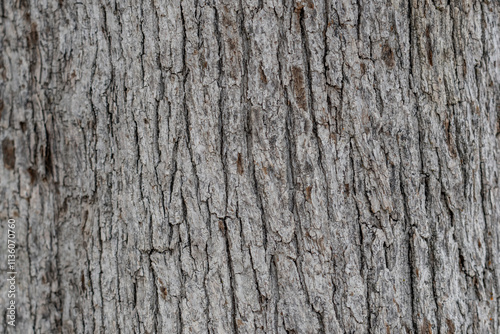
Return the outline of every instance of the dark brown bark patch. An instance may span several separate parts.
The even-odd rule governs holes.
[[[364,63],[360,63],[360,67],[362,75],[364,75],[366,72],[366,65]]]
[[[222,25],[225,27],[230,27],[234,25],[234,23],[232,19],[231,20],[230,10],[225,4],[224,6],[224,10],[222,13]]]
[[[235,41],[233,40],[235,39],[229,38],[228,41],[229,48],[231,52],[233,52],[237,49],[237,45]]]
[[[14,169],[16,157],[15,156],[15,150],[14,141],[6,138],[2,142],[2,147],[3,161],[5,168],[10,170]]]
[[[84,293],[86,290],[85,283],[85,279],[83,269],[81,272],[81,288]]]
[[[31,48],[35,47],[38,43],[39,37],[37,29],[37,24],[34,22],[32,22],[31,25],[31,30],[28,36],[28,46]]]
[[[445,130],[446,134],[446,140],[449,151],[451,156],[454,158],[457,156],[457,153],[453,139],[450,129],[450,122],[448,118],[446,118],[443,125],[444,125]]]
[[[53,165],[52,158],[52,153],[50,147],[50,145],[47,145],[45,150],[45,154],[44,161],[45,169],[46,173],[51,174],[52,172]]]
[[[0,60],[0,77],[4,80],[6,80],[7,76],[6,78],[6,72],[3,62],[3,60]]]
[[[499,100],[497,107],[497,114],[496,131],[496,136],[500,135],[500,102]]]
[[[307,101],[305,88],[304,83],[304,76],[301,69],[299,67],[295,66],[292,69],[292,74],[294,89],[295,97],[298,104],[301,109],[306,110],[307,108]]]
[[[239,174],[241,175],[245,172],[244,171],[242,160],[241,153],[238,153],[237,162],[237,169]]]
[[[312,186],[308,186],[307,188],[306,186],[306,200],[309,202],[311,202],[311,194]]]
[[[30,177],[30,183],[33,185],[37,178],[37,171],[31,167],[27,169],[27,171]]]
[[[450,319],[446,319],[446,322],[448,327],[447,334],[454,334],[455,332],[455,326],[452,320]]]
[[[394,67],[395,63],[394,57],[394,53],[390,46],[387,44],[385,44],[382,49],[382,53],[383,59],[386,65],[390,68]]]
[[[262,65],[261,67],[260,65],[259,70],[261,81],[265,84],[267,84],[268,81],[266,76],[262,68]]]
[[[431,40],[430,33],[430,27],[428,26],[425,33],[426,39],[427,56],[429,65],[433,66],[433,56]]]
[[[167,288],[163,286],[162,285],[160,289],[161,293],[161,296],[165,301],[167,297]]]
[[[432,325],[427,318],[424,318],[422,326],[420,332],[422,334],[432,334]]]

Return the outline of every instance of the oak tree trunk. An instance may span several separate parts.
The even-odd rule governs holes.
[[[0,247],[2,332],[15,333],[500,333],[500,2],[493,0],[114,0],[2,0],[0,11],[0,139],[2,148],[0,166]],[[16,328],[7,324],[7,219],[16,219],[17,257]]]

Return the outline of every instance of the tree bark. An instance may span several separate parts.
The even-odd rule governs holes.
[[[281,0],[132,0],[116,1],[94,0],[3,0],[1,8],[0,104],[1,178],[0,254],[7,254],[7,219],[16,219],[17,257],[17,327],[8,325],[5,315],[0,323],[0,332],[16,333],[500,333],[500,2],[493,0]],[[7,305],[7,260],[1,262],[0,305]]]

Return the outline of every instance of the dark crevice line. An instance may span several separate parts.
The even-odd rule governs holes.
[[[311,111],[311,115],[313,123],[313,130],[318,148],[318,164],[322,172],[324,179],[324,183],[326,190],[327,214],[329,222],[333,219],[330,213],[331,204],[330,199],[330,191],[325,170],[322,159],[322,147],[317,128],[318,124],[316,118],[313,107],[314,96],[312,90],[312,79],[310,57],[310,51],[308,47],[309,41],[306,32],[304,18],[304,8],[300,13],[300,18],[301,34],[303,46],[306,65],[306,74],[308,83],[309,103],[309,108]],[[323,58],[325,67],[326,66],[327,42],[326,37],[326,33],[328,26],[328,10],[325,2],[325,24],[324,39],[325,47]],[[325,325],[320,312],[315,312],[318,314],[322,332],[325,333]],[[327,80],[326,75],[326,70],[325,73],[325,80]],[[311,304],[308,295],[309,304]],[[336,315],[337,311],[335,307]]]
[[[484,166],[484,161],[488,160],[483,152],[484,145],[479,145],[479,165],[481,192],[481,206],[485,222],[484,240],[486,244],[486,260],[494,263],[494,257],[495,251],[492,247],[492,238],[490,236],[495,233],[494,224],[491,223],[491,216],[486,206],[487,194],[491,192],[491,188],[488,184],[487,177],[487,171]],[[491,75],[492,71],[488,71],[489,63],[487,60],[489,53],[486,46],[486,33],[484,30],[490,27],[486,18],[486,3],[481,5],[481,20],[482,22],[481,39],[483,50],[481,57],[482,64],[485,65],[484,71],[490,75],[490,82],[492,82]],[[490,271],[493,277],[500,277],[497,266],[490,266],[488,262],[486,264],[486,269]],[[500,118],[500,101],[498,97],[500,96],[497,91],[496,105],[498,113],[497,118]],[[494,282],[495,291],[498,296],[500,289],[499,284],[500,280],[496,279]],[[479,127],[479,133],[480,143],[484,135],[482,127]],[[500,310],[500,298],[497,298],[497,310]],[[493,133],[498,138],[497,129],[493,129]],[[497,320],[500,316],[500,312],[497,312]],[[498,90],[498,87],[493,86],[493,90]],[[478,85],[478,94],[480,93],[479,83]],[[478,95],[478,100],[482,96]],[[485,105],[488,106],[488,105],[485,100]],[[497,251],[499,248],[497,244]]]
[[[112,45],[112,37],[108,29],[107,9],[102,5],[103,17],[103,33],[107,39],[108,58],[110,69],[111,67],[109,82],[105,89],[106,103],[106,108],[108,119],[108,128],[110,132],[108,139],[109,141],[109,154],[110,164],[114,166],[112,138],[113,140],[113,114],[111,106],[113,102],[113,95],[116,96],[114,88],[115,84],[115,66],[113,66],[112,55],[111,51]],[[115,267],[117,277],[116,279],[117,299],[113,298],[115,304],[116,310],[114,313],[118,333],[120,333],[119,309],[121,308],[120,297],[119,263],[118,258],[118,245],[116,245],[116,251],[114,255],[117,260]],[[111,188],[113,186],[113,182],[107,179],[108,185],[107,191],[108,193],[109,203],[113,203],[113,192]],[[110,220],[113,221],[114,211],[110,209]],[[112,236],[113,224],[110,227],[110,232]],[[109,178],[113,179],[113,174],[108,174]],[[107,242],[111,243],[111,239]]]
[[[323,319],[323,315],[315,310],[306,284],[302,267],[303,250],[300,240],[303,240],[302,231],[302,226],[298,216],[295,192],[297,188],[294,172],[296,167],[292,156],[296,156],[292,142],[291,132],[295,127],[291,116],[293,112],[289,98],[287,89],[283,87],[285,100],[288,106],[287,111],[286,129],[285,136],[288,149],[287,178],[291,188],[291,204],[290,209],[295,219],[296,225],[293,239],[296,245],[297,253],[297,259],[294,261],[296,265],[301,286],[305,294],[306,301],[313,313],[317,315],[320,328],[320,333],[325,333],[325,325]],[[308,108],[311,112],[311,116],[313,125],[313,130],[318,148],[318,162],[319,166],[323,171],[323,175],[325,179],[325,183],[328,193],[328,187],[326,184],[326,175],[323,169],[321,158],[320,140],[317,133],[317,124],[312,106],[313,102],[312,84],[310,64],[310,52],[308,48],[308,40],[305,32],[304,13],[303,7],[300,11],[299,21],[301,29],[301,34],[304,57],[308,87],[308,96],[309,94]],[[328,212],[330,208],[328,194],[326,194],[327,203],[327,214],[329,218],[331,217]],[[280,78],[282,82],[282,73],[281,62],[279,62]]]
[[[440,304],[438,301],[438,290],[436,286],[437,285],[436,280],[436,272],[437,268],[436,261],[435,257],[436,251],[435,239],[436,237],[432,234],[429,241],[429,255],[430,269],[432,284],[431,282],[434,302],[436,306],[436,312],[435,316],[438,333],[440,333],[442,312]]]
[[[106,108],[109,120],[108,129],[110,132],[109,136],[112,138],[113,136],[113,114],[110,110],[110,104],[109,100],[112,100],[112,96],[114,92],[113,86],[115,82],[114,78],[115,76],[115,66],[113,66],[112,55],[111,51],[112,45],[112,38],[110,33],[108,30],[107,14],[106,10],[104,6],[101,7],[103,14],[103,19],[102,32],[105,36],[107,41],[108,59],[110,69],[111,67],[109,82],[105,89],[105,94]]]
[[[187,39],[186,26],[183,7],[181,5],[180,11],[183,30],[183,45],[182,49],[183,77],[182,89],[183,105],[183,110],[186,133],[185,139],[186,147],[188,151],[193,174],[195,183],[196,193],[196,202],[198,206],[200,213],[204,210],[200,207],[200,203],[206,203],[201,201],[200,190],[200,182],[198,174],[198,167],[196,163],[192,145],[191,134],[192,125],[190,117],[191,113],[188,106],[187,90],[186,88],[189,75],[190,71],[186,64],[186,49]],[[186,223],[189,227],[189,222],[186,216]],[[189,85],[189,89],[192,89],[191,85]]]
[[[264,250],[267,250],[269,221],[267,221],[262,198],[260,186],[257,177],[255,169],[255,161],[253,151],[253,127],[252,114],[251,109],[245,100],[243,108],[246,112],[246,122],[245,126],[246,138],[248,157],[251,162],[249,169],[249,172],[251,176],[251,182],[253,186],[256,197],[256,205],[259,210],[262,223],[263,240],[263,244]]]
[[[256,203],[260,213],[261,222],[263,237],[263,247],[267,254],[268,234],[269,222],[267,221],[259,184],[256,173],[256,168],[253,150],[253,122],[251,104],[248,98],[247,92],[249,88],[249,83],[248,64],[251,51],[249,43],[250,38],[244,24],[245,20],[243,4],[242,0],[240,0],[240,9],[241,13],[240,24],[240,33],[242,38],[243,52],[243,72],[241,88],[243,104],[243,110],[246,117],[245,125],[246,141],[248,160],[252,163],[249,163],[249,171],[251,176],[251,180],[257,200]]]
[[[169,194],[168,203],[167,207],[169,208],[173,197],[173,190],[175,179],[176,181],[177,167],[178,152],[179,140],[176,133],[176,137],[172,149],[171,162],[169,186]],[[169,215],[170,210],[166,211],[169,226],[170,226],[168,238],[168,248],[173,250],[172,240],[174,232],[174,227],[170,220],[170,213]],[[171,122],[171,104],[167,100],[168,108],[168,112],[167,119],[169,125]],[[169,135],[170,138],[170,132]]]
[[[183,218],[183,223],[186,224],[186,232],[187,240],[186,245],[183,249],[178,252],[181,254],[187,248],[188,254],[193,263],[197,263],[196,262],[192,254],[192,247],[193,249],[191,238],[191,227],[188,221],[188,211],[186,201],[185,194],[181,191],[182,204]],[[182,294],[181,299],[187,300],[186,285],[186,276],[189,275],[182,270],[182,266],[180,266],[183,280],[182,279],[181,286]],[[180,265],[182,261],[181,255],[180,255]],[[182,308],[182,306],[179,307]],[[183,327],[183,322],[182,325]]]
[[[208,251],[206,251],[206,263],[207,267],[204,273],[203,282],[203,286],[205,297],[205,309],[207,325],[207,331],[211,332],[210,331],[210,325],[211,321],[210,312],[210,296],[208,292],[207,283],[208,278],[207,280],[208,275],[210,272],[210,261],[208,253]],[[207,221],[208,220],[207,224],[209,224],[211,215],[209,213]],[[209,228],[209,233],[211,233],[211,228],[210,230]],[[210,234],[209,238],[212,238],[211,234]]]
[[[186,146],[188,151],[195,181],[196,195],[196,201],[198,205],[198,209],[201,211],[200,203],[202,203],[200,193],[200,183],[198,173],[198,167],[196,163],[192,145],[191,134],[190,130],[192,127],[191,121],[190,119],[191,113],[188,106],[187,90],[186,88],[190,72],[189,68],[187,67],[186,60],[186,47],[187,41],[186,24],[185,20],[183,7],[181,5],[180,13],[183,30],[183,36],[182,57],[183,69],[182,73],[183,79],[182,87],[183,107],[183,111],[185,124],[186,134],[185,138],[186,142]],[[191,85],[189,85],[189,89],[192,89]]]
[[[360,245],[360,261],[361,265],[360,270],[361,275],[365,281],[366,287],[366,292],[365,297],[366,301],[367,323],[367,332],[372,334],[372,308],[370,298],[370,292],[372,291],[370,288],[369,267],[366,256],[364,248],[364,240],[362,227],[363,223],[359,222],[358,225],[358,230],[359,236],[358,234]],[[358,212],[358,218],[359,216],[359,209],[357,205],[356,205]]]
[[[415,290],[417,289],[415,276],[414,274],[415,270],[414,266],[415,258],[415,253],[413,239],[414,234],[412,221],[411,221],[408,207],[409,199],[406,193],[405,188],[403,181],[403,170],[400,168],[399,175],[400,190],[402,198],[403,210],[405,224],[408,231],[408,264],[409,268],[410,296],[411,306],[410,304],[411,313],[411,317],[412,329],[414,333],[417,333],[418,326],[416,320],[416,303]],[[398,139],[399,153],[401,163],[403,160],[401,153],[401,148],[403,144]]]
[[[177,319],[178,323],[177,330],[178,328],[177,334],[183,334],[184,332],[183,325],[182,298],[186,298],[185,285],[185,276],[182,269],[182,250],[179,244],[178,251],[178,268],[180,279],[180,294],[177,299],[178,316]],[[185,223],[186,219],[186,215],[184,202],[182,202],[183,214],[183,219]]]
[[[152,279],[152,283],[154,299],[152,302],[153,303],[152,307],[154,308],[153,331],[154,333],[158,332],[161,333],[161,326],[158,319],[160,314],[159,309],[159,299],[158,288],[157,283],[158,285],[158,279],[156,276],[155,271],[153,266],[153,262],[151,258],[153,251],[154,250],[151,250],[148,255],[148,262],[149,270],[151,273]],[[152,219],[151,217],[150,215],[150,219]]]
[[[357,34],[357,40],[360,41],[361,41],[361,15],[362,9],[361,0],[356,0],[357,4],[357,22],[356,26]]]
[[[284,24],[283,19],[279,21],[280,36],[278,46],[278,72],[281,89],[282,89],[287,111],[285,123],[285,140],[287,148],[287,179],[289,195],[290,195],[288,208],[294,218],[296,215],[296,206],[295,192],[297,188],[295,181],[293,156],[294,146],[292,142],[291,130],[293,129],[292,108],[288,93],[287,87],[284,86],[283,73],[283,68],[286,58],[284,54],[286,48],[284,44],[285,36]],[[279,333],[279,325],[278,304],[280,299],[278,279],[278,269],[275,262],[277,257],[273,256],[272,259],[270,271],[272,279],[274,279],[276,296],[275,303],[275,329],[276,333]],[[300,227],[297,229],[294,225],[294,237],[298,248],[297,234]],[[288,332],[284,322],[284,317],[282,317],[283,321],[283,329]],[[300,276],[300,269],[296,260],[295,262]],[[301,286],[303,283],[303,278],[301,278]]]
[[[416,333],[418,328],[416,314],[416,292],[417,288],[416,281],[414,273],[414,267],[413,263],[415,262],[415,247],[413,241],[413,237],[414,233],[413,230],[410,226],[408,236],[408,255],[409,267],[410,295],[410,299],[411,303],[410,307],[411,311],[411,323],[413,332]]]
[[[121,333],[120,323],[119,318],[119,314],[122,314],[123,311],[120,290],[120,276],[119,263],[118,259],[119,259],[118,240],[116,240],[116,251],[114,255],[117,260],[115,265],[116,275],[117,301],[117,305],[115,313],[115,319],[118,332],[119,333]],[[118,234],[117,237],[119,238]]]
[[[291,134],[293,127],[294,129],[292,113],[293,113],[291,102],[288,93],[288,89],[284,86],[283,73],[284,61],[281,60],[286,58],[285,57],[284,53],[286,49],[283,42],[285,35],[283,24],[284,23],[280,22],[280,40],[278,46],[278,72],[281,88],[283,92],[283,95],[287,110],[285,124],[285,140],[287,148],[287,181],[290,198],[289,199],[289,211],[293,214],[296,210],[296,199],[295,193],[297,189],[296,179],[294,173],[295,162],[293,158],[296,154],[292,140],[293,136]]]
[[[29,209],[25,211],[27,211],[26,222],[26,251],[28,263],[28,273],[29,277],[28,282],[30,282],[27,287],[28,293],[28,295],[32,295],[31,292],[33,284],[32,281],[33,276],[32,275],[32,269],[31,271],[32,266],[30,252],[30,247],[29,238],[31,233],[30,218],[30,211]],[[34,313],[33,305],[31,301],[29,301],[30,318]],[[34,333],[36,333],[35,323],[34,319],[31,319],[33,324],[32,328]],[[88,257],[88,253],[86,249],[86,253]],[[7,308],[5,308],[5,309],[7,313]],[[6,320],[6,317],[2,318]],[[31,199],[31,195],[30,193],[30,197]]]
[[[419,161],[420,165],[419,168],[425,176],[426,174],[424,191],[426,212],[428,211],[431,205],[430,200],[429,176],[427,169],[426,163],[424,160],[425,155],[424,150],[424,138],[427,138],[423,132],[425,128],[423,119],[422,112],[419,106],[421,97],[418,93],[420,86],[419,84],[417,88],[417,82],[413,61],[416,55],[418,55],[418,47],[416,44],[418,40],[414,40],[416,31],[417,31],[415,14],[413,11],[413,6],[410,2],[408,11],[409,21],[410,67],[409,69],[411,80],[411,86],[412,86],[415,98],[415,117],[417,121],[417,132],[418,136],[417,140],[419,153]],[[413,317],[413,325],[418,327],[417,316],[414,312],[419,310],[413,309],[412,319]],[[413,289],[414,294],[413,298],[419,299],[418,289]],[[432,251],[430,243],[430,240],[424,239],[429,246],[429,256]],[[429,264],[432,277],[434,277],[432,263]],[[412,240],[412,235],[408,235],[411,242]],[[412,270],[413,272],[413,264],[410,263]],[[411,247],[414,247],[413,241],[412,243]],[[426,321],[424,317],[424,326]],[[435,301],[435,296],[432,300]]]
[[[219,110],[220,155],[223,168],[226,199],[227,197],[227,177],[225,159],[223,154],[224,142],[224,133],[222,112],[223,110],[223,91],[221,86],[222,64],[220,64],[218,81],[219,85],[219,98],[218,102]],[[210,325],[211,321],[210,312],[210,296],[208,292],[207,284],[208,276],[210,272],[210,258],[208,252],[207,245],[208,241],[205,244],[205,260],[207,266],[204,272],[203,283],[203,288],[205,296],[205,300],[204,311],[206,315],[206,330],[210,332]],[[212,211],[209,206],[210,201],[206,201],[204,207],[206,208],[207,214],[206,227],[209,234],[209,240],[212,239],[212,231],[211,227]],[[197,35],[199,38],[200,26],[199,22],[196,18],[198,11],[198,0],[195,0],[195,8],[194,12],[197,29]],[[197,176],[197,170],[195,165],[193,164],[194,171]],[[199,59],[201,55],[200,49],[197,48]],[[216,20],[215,25],[217,30],[217,22]],[[199,182],[198,184],[198,195],[199,193]],[[220,44],[219,46],[219,55],[220,53]],[[200,58],[199,64],[201,64],[201,60]],[[198,203],[201,212],[201,208]]]
[[[221,32],[219,28],[220,19],[218,10],[216,5],[214,5],[214,24],[215,36],[217,41],[219,58],[217,64],[218,73],[217,80],[219,91],[219,98],[217,104],[219,112],[219,118],[220,152],[221,162],[223,167],[224,175],[226,204],[225,215],[227,215],[227,204],[229,191],[228,170],[228,165],[227,156],[224,151],[226,144],[224,129],[224,119],[223,115],[224,107],[224,96],[225,92],[224,81],[223,59],[224,51],[224,40]],[[226,252],[228,263],[230,283],[231,307],[231,323],[233,332],[238,334],[237,317],[238,313],[236,295],[236,287],[234,267],[231,254],[230,242],[228,234],[227,216],[222,218],[224,229],[224,236]],[[236,218],[231,220],[233,224],[235,220],[240,220]]]
[[[299,276],[299,280],[301,287],[305,294],[306,302],[311,309],[312,313],[316,314],[320,328],[318,334],[325,334],[325,325],[323,319],[323,313],[316,311],[310,297],[310,294],[306,282],[303,270],[303,256],[304,252],[303,246],[299,240],[303,240],[303,237],[301,229],[300,219],[297,212],[294,212],[295,219],[298,223],[297,231],[294,235],[292,242],[295,243],[296,251],[296,258],[294,262],[297,268],[297,271]]]
[[[460,49],[458,46],[460,36],[461,38],[461,33],[460,28],[457,28],[457,24],[460,27],[456,21],[459,21],[460,17],[455,17],[455,11],[452,9],[450,12],[452,28],[452,41],[453,53],[452,51],[455,72],[454,72],[457,81],[456,85],[460,86],[458,67],[459,67],[457,60],[458,54]],[[460,87],[458,87],[459,91],[459,100],[462,100],[461,95]],[[462,52],[460,52],[460,58],[464,58]]]
[[[25,240],[26,244],[26,250],[28,266],[28,271],[29,279],[27,280],[29,283],[27,287],[28,295],[31,297],[33,288],[36,284],[33,283],[32,260],[30,245],[30,236],[32,227],[30,223],[30,209],[27,210],[26,225],[26,236]],[[36,317],[32,316],[36,314],[34,306],[31,300],[29,300],[29,314],[32,325],[33,333],[36,333]],[[30,66],[30,74],[28,80],[28,92],[29,96],[34,96],[33,87],[36,83]],[[3,34],[1,34],[1,43],[2,51],[5,44],[5,40],[7,35],[7,24],[2,24],[3,30]],[[8,1],[1,1],[2,11],[2,23],[6,21],[7,17],[5,15],[5,6]],[[35,112],[34,103],[31,101],[31,114],[29,118],[33,122],[35,118]],[[38,137],[36,134],[36,123],[33,128],[34,136],[35,140],[34,147],[38,147]],[[9,119],[8,123],[10,127],[10,123],[14,108],[11,108],[9,115]],[[31,51],[28,56],[30,65],[33,62]],[[28,11],[27,8],[27,13],[31,18],[31,5]],[[92,71],[91,74],[90,83],[92,83],[94,71]],[[27,145],[30,150],[30,157],[32,156],[31,145]],[[35,157],[35,162],[36,164],[37,157],[36,153],[32,153]],[[7,319],[4,315],[3,319]]]
[[[460,162],[460,168],[463,184],[462,186],[463,190],[464,201],[467,199],[466,189],[467,181],[475,182],[471,179],[475,176],[468,177],[469,171],[468,167],[472,167],[469,164],[469,160],[467,157],[469,156],[468,151],[470,152],[469,145],[465,145],[461,142],[460,138],[466,138],[466,133],[462,133],[461,127],[456,119],[458,118],[455,112],[456,108],[452,105],[448,105],[446,109],[450,111],[449,116],[452,116],[450,121],[454,123],[449,125],[450,128],[453,124],[455,128],[455,138],[448,137],[447,138],[447,144],[452,146],[455,150],[458,155],[458,159]],[[453,138],[455,141],[455,143],[452,142]],[[465,202],[460,204],[466,205]],[[452,223],[453,226],[453,220]]]
[[[237,312],[237,307],[235,290],[236,288],[234,267],[231,254],[230,247],[230,243],[229,236],[227,235],[228,231],[227,220],[226,216],[223,220],[224,228],[224,236],[225,242],[226,256],[228,260],[228,264],[230,279],[231,300],[232,306],[231,304],[232,310],[231,309],[232,316],[231,323],[233,328],[232,329],[234,333],[238,333],[237,318],[236,320]]]
[[[327,176],[323,162],[322,153],[322,142],[318,134],[318,124],[314,109],[314,99],[312,78],[311,69],[311,52],[309,49],[309,40],[306,31],[304,15],[305,11],[303,7],[300,12],[300,17],[301,37],[303,49],[306,75],[308,87],[308,108],[310,111],[312,123],[312,131],[314,135],[317,147],[318,159],[318,165],[323,175],[323,182],[326,192],[327,211],[328,221],[333,221],[330,211],[331,206],[329,193],[330,193]]]
[[[220,140],[219,151],[224,177],[225,194],[226,200],[226,206],[224,215],[227,215],[227,207],[229,188],[228,179],[229,175],[227,154],[225,154],[226,142],[226,136],[224,130],[224,117],[225,97],[226,89],[224,85],[224,72],[223,68],[224,49],[223,38],[220,30],[219,29],[219,15],[217,6],[214,6],[214,14],[215,18],[214,27],[218,48],[218,53],[219,57],[217,65],[218,72],[217,75],[217,80],[219,91],[219,97],[217,103],[219,115],[218,120],[218,127]]]
[[[101,236],[102,234],[101,230],[100,217],[101,213],[99,209],[97,211],[97,219],[98,239],[99,240],[98,244],[99,248],[99,259],[98,268],[99,272],[98,281],[98,285],[100,298],[101,318],[101,328],[104,332],[106,330],[104,324],[104,314],[102,310],[103,310],[104,303],[102,287],[102,262],[103,244]],[[95,309],[95,307],[92,308]]]
[[[245,14],[242,0],[238,1],[239,6],[238,10],[240,12],[238,16],[239,24],[239,35],[241,36],[242,44],[242,70],[243,70],[240,87],[241,103],[243,114],[246,115],[246,121],[244,125],[247,153],[247,161],[251,161],[249,169],[252,177],[253,184],[257,201],[256,205],[259,209],[261,215],[262,225],[263,246],[265,251],[267,247],[267,224],[263,207],[263,204],[258,185],[257,177],[255,171],[255,162],[253,158],[252,127],[251,111],[250,111],[248,98],[247,96],[249,75],[248,74],[248,64],[250,57],[250,47],[249,42],[250,38],[245,27]],[[265,296],[260,290],[258,284],[257,274],[254,272],[255,279],[260,296]],[[251,250],[249,250],[250,256],[253,264],[253,259],[251,256]]]
[[[62,291],[60,289],[62,286],[61,274],[60,265],[60,247],[59,242],[61,238],[61,234],[62,226],[57,224],[60,220],[59,213],[60,215],[60,208],[56,207],[57,203],[60,203],[60,198],[56,191],[53,204],[54,210],[54,230],[50,233],[54,235],[55,251],[54,258],[55,266],[55,270],[57,274],[57,284],[59,288],[54,294],[55,298],[51,294],[52,304],[58,309],[62,309],[61,304]],[[63,315],[59,313],[59,316],[55,318],[55,327],[58,329],[62,329],[63,321]],[[63,206],[67,204],[65,197],[63,204]]]
[[[485,269],[491,272],[493,277],[499,277],[497,269],[495,265],[495,258],[494,254],[496,253],[493,245],[494,237],[491,236],[495,233],[494,225],[492,222],[491,216],[485,202],[488,200],[488,195],[491,191],[488,186],[486,171],[483,162],[479,163],[481,183],[481,206],[483,213],[485,224],[484,239],[486,250],[486,260]],[[487,298],[494,298],[500,290],[500,287],[497,280],[493,280],[494,289],[491,296],[487,296]],[[481,144],[479,147],[480,161],[482,161],[483,153],[483,148]],[[497,310],[500,310],[500,299],[497,297]],[[481,136],[483,135],[481,130]]]
[[[275,334],[279,333],[279,318],[278,303],[280,299],[279,287],[277,270],[276,263],[276,255],[271,255],[270,267],[270,271],[271,283],[273,286],[272,293],[273,291],[274,303],[273,307],[274,309],[274,326]]]
[[[346,329],[347,325],[344,318],[344,313],[338,309],[343,306],[339,305],[335,302],[335,296],[338,291],[337,297],[340,292],[334,284],[334,290],[332,296],[332,304],[333,302],[335,312],[338,317],[339,326],[343,329],[342,333],[346,333]],[[336,270],[337,262],[335,258],[336,257],[332,257],[333,267],[334,272],[337,274],[339,272]],[[353,171],[354,166],[352,157],[352,153],[350,151],[349,156],[349,161],[351,164],[350,170]],[[355,179],[354,178],[354,173],[351,173],[350,183],[346,183],[352,185],[352,188],[354,188]],[[337,282],[343,279],[339,279],[338,275],[334,275],[331,280],[336,279]],[[342,299],[346,297],[341,294],[340,298],[340,304],[342,304]],[[349,198],[350,197],[354,199],[354,194],[348,194],[348,198]],[[348,199],[347,198],[346,203],[348,203]],[[359,217],[359,211],[358,214]]]
[[[433,298],[436,306],[436,321],[438,334],[440,331],[443,314],[442,305],[439,301],[440,296],[438,287],[437,286],[436,276],[439,269],[437,256],[439,256],[437,249],[439,245],[438,242],[438,235],[442,232],[438,230],[439,219],[438,222],[431,227],[431,234],[428,242],[429,248],[430,274],[431,272]],[[438,164],[439,168],[438,173],[438,178],[440,186],[440,196],[439,201],[444,202],[442,208],[446,208],[449,217],[451,226],[454,226],[454,214],[452,209],[449,204],[448,197],[443,181],[442,168],[445,164],[442,160],[437,152],[438,160]],[[461,248],[459,244],[458,248],[460,253]]]
[[[359,255],[360,257],[360,276],[364,279],[366,292],[365,294],[366,310],[368,319],[367,320],[367,332],[370,333],[372,332],[371,324],[372,326],[372,309],[370,301],[370,292],[373,290],[370,290],[369,275],[369,268],[364,248],[364,241],[362,225],[366,224],[361,221],[361,210],[360,210],[357,198],[358,194],[356,183],[356,177],[357,173],[353,155],[354,151],[353,139],[352,136],[349,144],[351,148],[350,153],[350,158],[352,166],[353,178],[353,196],[356,206],[357,213],[358,231],[358,239],[360,243]]]
[[[156,182],[161,201],[161,206],[163,214],[163,221],[168,214],[165,205],[165,195],[163,189],[162,182],[160,182],[158,171],[158,166],[161,162],[161,151],[159,142],[160,132],[160,115],[159,110],[160,106],[160,102],[164,97],[164,75],[162,69],[160,57],[160,52],[158,44],[160,41],[159,20],[156,6],[155,5],[154,0],[150,0],[151,11],[154,13],[153,18],[153,25],[156,31],[155,48],[156,57],[155,57],[157,69],[160,71],[160,80],[157,94],[158,96],[155,100],[154,107],[155,113],[153,123],[153,144],[156,156],[154,169]],[[153,241],[151,244],[154,249]],[[151,234],[153,234],[153,230],[151,230]]]
[[[98,207],[96,215],[97,219],[95,223],[97,225],[98,243],[98,249],[99,253],[97,270],[99,271],[98,278],[98,282],[97,287],[99,291],[100,301],[100,313],[101,323],[100,325],[102,330],[105,330],[103,308],[104,302],[102,288],[102,264],[103,242],[101,236],[101,211]],[[94,154],[95,163],[94,167],[96,168],[94,175],[95,176],[94,181],[95,182],[94,197],[99,197],[98,190],[98,180],[99,176],[97,172],[98,156],[97,146],[98,136],[97,129],[99,121],[97,111],[94,107],[93,100],[92,102],[93,96],[92,81],[91,88],[91,101],[92,109],[94,112],[95,122],[94,126],[95,136],[95,156]],[[98,41],[96,44],[96,58],[95,60],[96,62],[100,46]],[[95,62],[93,68],[93,73],[94,74],[98,63]],[[96,310],[95,306],[91,309]],[[91,79],[93,80],[93,74]]]
[[[265,296],[260,287],[257,274],[257,268],[255,265],[255,261],[254,261],[251,249],[249,249],[248,252],[250,260],[250,262],[253,274],[253,279],[254,277],[256,289],[259,294],[260,299],[261,298],[264,296]],[[261,306],[262,308],[262,303],[260,300]]]
[[[183,110],[186,133],[184,140],[191,159],[192,168],[195,169],[195,165],[193,159],[191,147],[189,112],[187,102],[186,83],[188,79],[189,70],[186,63],[186,43],[187,39],[186,26],[182,4],[180,8],[180,13],[182,29],[182,62],[183,66],[182,71],[182,108]],[[186,292],[186,276],[181,266],[181,294],[179,302],[179,333],[183,333],[184,329],[184,325],[182,315],[182,300],[187,299]],[[183,192],[181,187],[181,198],[183,217],[183,223],[186,224],[187,236],[187,247],[189,250],[189,255],[192,259],[191,250],[191,241],[190,226],[187,214],[187,208]],[[199,201],[199,181],[195,170],[194,176],[196,184],[197,198]],[[185,250],[180,247],[179,250],[179,264],[182,264],[182,252]]]
[[[94,175],[94,187],[91,202],[97,202],[97,188],[97,142],[98,138],[97,133],[97,112],[94,105],[93,101],[94,91],[93,92],[94,77],[96,72],[97,62],[97,57],[99,48],[99,44],[97,41],[95,48],[95,52],[91,67],[91,71],[89,89],[89,98],[91,113],[92,111],[93,121],[92,127],[93,133],[93,150],[94,154],[89,157],[90,162],[90,166],[94,167],[93,177]],[[91,272],[89,269],[89,281],[91,285],[91,303],[93,304],[95,290],[92,278]],[[97,332],[97,321],[96,308],[92,307],[94,321],[93,322],[93,332]],[[92,222],[92,231],[95,227],[95,222]],[[102,251],[102,245],[99,250],[100,254]],[[97,220],[99,210],[97,208]],[[103,325],[101,321],[101,329],[103,329]],[[100,236],[100,229],[97,234]],[[89,261],[89,266],[91,266],[90,263],[93,259]],[[102,321],[102,310],[101,312],[101,319]],[[87,256],[88,254],[88,247],[87,249]]]
[[[142,77],[142,87],[144,87],[145,71],[144,65],[145,47],[145,36],[143,27],[144,21],[144,15],[142,5],[142,1],[139,2],[140,13],[139,15],[140,19],[140,23],[139,25],[142,38],[140,42],[141,51],[140,58],[141,69]]]
[[[486,278],[485,271],[489,271],[493,277],[497,277],[496,273],[497,273],[495,265],[492,266],[489,264],[494,262],[494,257],[495,251],[492,247],[492,241],[490,237],[493,229],[491,225],[490,219],[490,214],[487,213],[486,202],[487,193],[486,188],[487,181],[486,180],[486,172],[484,169],[483,162],[479,163],[480,182],[481,190],[480,189],[481,203],[481,208],[484,220],[485,228],[483,234],[483,238],[485,250],[485,262],[482,275],[484,281]],[[499,292],[498,280],[493,280],[493,289],[491,289],[490,295],[486,295],[486,300],[489,300],[495,297],[493,296]],[[480,160],[482,160],[482,148],[481,144],[479,148]],[[494,333],[494,322],[490,322],[491,326],[493,326],[492,331]],[[484,285],[487,291],[488,290],[486,281]],[[483,134],[480,130],[480,137],[481,139]]]

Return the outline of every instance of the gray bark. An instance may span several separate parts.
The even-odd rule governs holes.
[[[16,328],[9,326],[4,315],[0,331],[10,333],[500,333],[500,2],[493,0],[299,0],[119,0],[1,1],[0,106],[1,176],[0,235],[7,239],[7,218],[16,219],[18,288]],[[6,260],[1,262],[0,305],[7,305]],[[1,241],[0,256],[7,255],[7,242]]]

